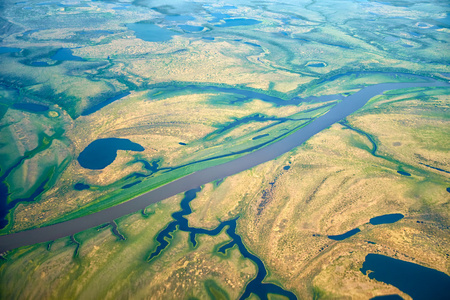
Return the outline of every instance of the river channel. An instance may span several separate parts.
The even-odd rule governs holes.
[[[365,105],[369,99],[388,90],[417,87],[436,86],[450,86],[447,83],[424,78],[424,82],[406,83],[386,83],[368,86],[351,95],[346,97],[327,112],[299,130],[267,146],[228,162],[201,170],[190,174],[141,195],[124,203],[105,209],[101,211],[57,224],[6,235],[0,236],[0,252],[27,245],[50,241],[75,234],[81,231],[109,222],[120,217],[140,210],[151,204],[192,189],[210,182],[236,174],[260,164],[274,159],[300,145],[313,136],[356,111]]]

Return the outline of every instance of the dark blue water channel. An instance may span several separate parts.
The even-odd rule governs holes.
[[[115,101],[123,98],[131,94],[127,91],[118,94],[115,96],[109,98],[104,101],[97,104],[91,107],[84,110],[81,114],[82,116],[86,116],[91,114],[99,110]]]
[[[320,68],[324,67],[327,65],[323,62],[318,62],[316,63],[310,63],[305,66],[310,67]]]
[[[409,262],[404,261],[378,254],[368,254],[365,259],[363,266],[360,270],[364,275],[368,274],[369,278],[389,284],[393,285],[403,292],[411,296],[414,300],[429,299],[439,300],[440,299],[444,300],[449,299],[450,291],[450,276],[442,272]]]
[[[170,223],[157,235],[156,240],[159,244],[155,250],[149,256],[148,261],[150,261],[162,253],[169,245],[175,231],[178,230],[189,232],[189,239],[191,244],[195,247],[197,247],[196,234],[206,234],[212,236],[216,236],[227,226],[226,232],[232,240],[218,249],[218,252],[225,254],[227,250],[236,245],[243,256],[253,261],[257,267],[257,275],[247,285],[240,299],[247,299],[252,293],[258,296],[262,300],[268,299],[268,294],[276,294],[284,296],[290,299],[298,299],[293,293],[285,290],[279,286],[271,283],[262,283],[267,274],[267,271],[262,261],[255,255],[249,252],[243,243],[241,238],[236,232],[236,222],[238,217],[221,223],[216,229],[209,230],[198,228],[190,227],[187,220],[184,216],[191,214],[190,202],[195,199],[197,194],[202,189],[196,188],[185,192],[185,195],[180,204],[182,210],[172,214],[174,220]]]
[[[106,138],[104,139],[98,139],[89,144],[80,154],[78,157],[78,161],[81,166],[88,169],[97,170],[105,168],[113,162],[117,156],[117,150],[125,150],[138,151],[140,152],[145,150],[142,146],[127,139],[115,138]]]
[[[49,110],[49,107],[45,105],[38,104],[32,103],[14,103],[12,107],[16,109],[23,110],[29,112],[38,113],[45,112]]]
[[[401,175],[409,177],[410,175],[411,177],[411,174],[405,171],[399,170],[398,169],[397,173],[401,174]]]
[[[34,190],[28,197],[15,199],[12,201],[8,202],[9,190],[7,185],[4,181],[7,176],[11,172],[6,172],[0,179],[0,229],[5,228],[9,222],[7,216],[10,210],[20,203],[33,202],[39,195],[45,191],[45,188],[50,178],[48,178],[38,185]]]
[[[360,232],[360,230],[359,228],[355,228],[343,234],[339,235],[329,235],[328,238],[333,240],[340,241],[348,238]]]

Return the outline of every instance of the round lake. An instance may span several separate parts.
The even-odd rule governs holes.
[[[104,139],[100,139],[96,140],[87,146],[80,154],[78,158],[78,161],[82,167],[88,169],[97,170],[102,169],[111,164],[115,159],[117,155],[117,151],[120,150],[143,151],[144,149],[140,144],[134,143],[127,139],[113,138],[108,138]]]

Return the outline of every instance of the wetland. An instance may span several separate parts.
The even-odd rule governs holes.
[[[229,299],[377,299],[438,298],[447,293],[449,266],[449,179],[448,143],[449,57],[447,49],[448,9],[443,3],[420,1],[312,1],[211,3],[180,1],[91,1],[59,3],[32,1],[2,1],[0,28],[0,299],[120,299],[124,298]],[[435,281],[423,286],[419,276]]]

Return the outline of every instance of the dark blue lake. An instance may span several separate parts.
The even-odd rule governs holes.
[[[51,59],[59,61],[85,61],[83,58],[76,56],[73,55],[71,49],[67,48],[60,48],[51,58]]]
[[[49,107],[45,105],[38,104],[32,103],[14,103],[12,106],[13,108],[30,112],[38,113],[43,112],[45,112],[49,110]]]
[[[411,174],[407,172],[399,170],[396,172],[404,176],[411,176]]]
[[[0,47],[0,54],[5,53],[14,53],[19,52],[23,49],[18,48],[2,47]]]
[[[394,223],[398,221],[403,218],[404,218],[404,215],[402,214],[396,213],[398,214],[388,214],[371,218],[369,222],[373,225],[387,224]]]
[[[74,189],[79,191],[89,189],[90,187],[89,185],[81,183],[77,183],[74,185]]]
[[[365,259],[363,266],[360,270],[364,275],[368,274],[369,278],[389,284],[393,285],[416,300],[425,299],[429,299],[440,300],[449,299],[450,291],[450,276],[442,272],[416,264],[396,259],[386,256],[378,254],[368,254]]]
[[[114,162],[114,161],[117,156],[117,150],[143,151],[145,150],[142,146],[127,139],[115,138],[106,138],[104,139],[99,139],[94,141],[85,148],[80,154],[78,158],[78,161],[82,167],[89,169],[96,170],[102,169]]]
[[[339,235],[329,235],[328,238],[333,240],[340,241],[348,238],[360,232],[360,230],[359,228],[355,228],[343,234]]]
[[[199,32],[203,31],[204,27],[200,26],[186,25],[178,25],[178,27],[180,27],[183,31],[190,32]]]
[[[178,35],[179,33],[174,32],[170,30],[160,27],[154,24],[148,23],[132,23],[126,25],[128,29],[133,30],[137,38],[150,42],[160,42],[167,41],[171,40],[174,35]]]
[[[115,101],[127,96],[131,93],[127,91],[119,94],[113,97],[109,98],[104,101],[93,106],[84,110],[81,114],[82,116],[86,116],[91,114],[110,104]]]
[[[234,19],[227,19],[223,20],[226,22],[223,24],[214,25],[217,27],[225,27],[244,26],[255,25],[261,23],[261,21],[256,20],[252,19],[238,18]]]
[[[318,68],[325,67],[326,65],[326,64],[322,62],[317,62],[319,63],[310,63],[306,65],[309,67],[314,67]]]

